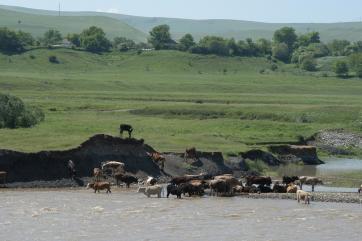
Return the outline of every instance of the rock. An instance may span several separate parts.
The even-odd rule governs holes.
[[[304,146],[290,145],[277,145],[273,146],[269,146],[269,150],[273,153],[278,155],[278,156],[282,161],[286,163],[289,162],[297,162],[301,161],[305,164],[310,165],[316,165],[323,164],[323,162],[319,159],[317,154],[317,150],[315,146],[310,146],[302,145]]]

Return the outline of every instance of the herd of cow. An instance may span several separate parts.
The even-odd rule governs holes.
[[[290,177],[284,176],[281,183],[275,182],[273,185],[271,177],[251,176],[244,177],[245,180],[235,178],[232,174],[227,174],[214,176],[206,174],[194,175],[188,175],[177,177],[173,177],[166,186],[157,184],[157,178],[149,177],[144,181],[140,180],[133,176],[125,174],[123,162],[110,161],[102,165],[102,168],[94,168],[94,182],[88,183],[87,188],[93,188],[95,193],[104,190],[111,194],[111,183],[103,179],[106,172],[110,170],[113,177],[117,185],[123,182],[128,189],[132,183],[139,185],[138,193],[143,193],[147,196],[157,195],[157,197],[161,197],[165,187],[167,192],[166,197],[172,195],[182,199],[182,195],[195,196],[202,196],[207,192],[204,190],[209,190],[209,195],[224,196],[232,196],[236,194],[257,193],[296,193],[298,202],[302,200],[309,204],[311,194],[302,190],[303,184],[308,184],[312,186],[312,191],[314,191],[314,185],[323,184],[321,180],[315,177]],[[242,184],[244,180],[245,185]]]

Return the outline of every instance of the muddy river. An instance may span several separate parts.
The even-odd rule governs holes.
[[[186,198],[179,200],[172,198],[148,198],[134,191],[123,191],[116,190],[111,194],[93,194],[90,190],[83,190],[59,191],[0,191],[0,241],[40,241],[59,240],[63,241],[122,240],[247,240],[350,240],[361,240],[362,206],[355,204],[321,203],[313,203],[309,205],[299,204],[293,200],[256,200],[239,197],[227,198],[208,197],[198,198]]]

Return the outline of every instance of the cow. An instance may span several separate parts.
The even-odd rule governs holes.
[[[0,179],[3,185],[7,184],[6,183],[6,180],[7,172],[3,171],[0,171]]]
[[[263,185],[270,186],[272,183],[272,181],[270,177],[265,177],[251,176],[247,176],[246,179],[246,185],[249,186],[250,186],[254,184],[259,185]]]
[[[158,198],[161,198],[162,188],[162,186],[156,185],[155,186],[143,187],[139,187],[137,192],[140,193],[144,193],[148,198],[152,195],[157,195]]]
[[[297,200],[299,204],[300,200],[304,200],[305,204],[310,204],[310,202],[311,194],[302,190],[298,190],[297,193]]]
[[[155,152],[151,153],[147,152],[147,154],[154,162],[158,164],[161,170],[164,170],[164,164],[166,160],[164,156],[160,153],[159,152]]]
[[[182,188],[178,186],[173,184],[168,184],[166,190],[167,188],[167,197],[168,199],[170,194],[175,195],[176,195],[178,199],[181,199],[182,192]]]
[[[156,184],[157,183],[157,179],[153,177],[149,176],[146,181],[146,185],[148,186],[152,186]]]
[[[284,185],[280,185],[279,182],[276,182],[273,186],[273,192],[276,193],[286,193],[287,191],[287,187]]]
[[[217,193],[216,194],[217,197],[220,194],[226,194],[231,192],[230,186],[225,180],[221,179],[217,179],[215,180],[211,180],[209,185],[212,192],[211,194]]]
[[[105,190],[105,189],[107,190],[106,193],[111,193],[110,187],[110,183],[108,182],[96,182],[92,183],[88,183],[87,185],[87,189],[92,188],[94,189],[94,193],[96,193],[98,191],[99,194],[100,190]]]
[[[197,158],[197,152],[195,147],[191,147],[193,148],[187,148],[185,151],[184,156],[184,160],[187,161],[187,159],[191,159],[196,160]]]
[[[358,190],[358,193],[361,194],[362,190],[362,184]]]
[[[303,184],[311,185],[312,187],[312,192],[314,192],[314,187],[319,184],[323,185],[323,184],[322,180],[316,177],[303,176],[299,177],[300,187],[301,191],[302,189]]]
[[[101,167],[102,171],[105,172],[108,170],[112,171],[111,172],[111,176],[114,177],[115,174],[118,173],[123,173],[125,172],[124,167],[125,169],[125,164],[121,162],[117,161],[107,161],[103,163]]]
[[[236,185],[241,185],[242,183],[234,177],[233,176],[228,174],[225,174],[223,175],[216,176],[215,175],[214,180],[225,180],[226,182],[230,187],[230,194],[232,194],[233,187],[238,186]]]
[[[114,177],[115,177],[116,181],[116,185],[119,186],[119,182],[123,182],[125,183],[127,188],[131,187],[130,186],[130,184],[134,183],[138,183],[138,179],[135,177],[130,175],[126,175],[122,173],[116,173]]]
[[[272,192],[272,188],[271,190],[270,186],[260,185],[257,187],[258,191],[258,192],[263,193],[270,193]]]
[[[287,193],[297,193],[298,189],[298,186],[291,183],[290,183],[287,188]]]
[[[283,176],[282,181],[283,179],[282,183],[287,185],[291,183],[293,183],[298,180],[299,180],[299,177],[297,176],[290,176],[292,177],[287,176]]]
[[[123,135],[123,133],[124,131],[128,132],[129,138],[131,138],[133,130],[133,127],[131,125],[125,124],[121,124],[119,130],[120,130],[120,134],[121,138]]]

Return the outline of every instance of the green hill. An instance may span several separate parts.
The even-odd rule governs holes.
[[[54,28],[60,31],[64,34],[71,33],[78,33],[86,28],[94,25],[103,28],[109,38],[113,38],[117,36],[125,36],[138,42],[146,40],[146,34],[123,22],[115,19],[104,16],[58,16],[34,14],[19,12],[0,8],[0,27],[7,27],[11,29],[23,30],[23,31],[32,33],[34,36],[39,37],[43,35],[45,31],[51,28]]]
[[[191,33],[197,39],[207,35],[216,35],[226,37],[233,37],[237,39],[244,39],[248,37],[257,38],[263,37],[268,39],[272,38],[273,33],[275,30],[284,26],[290,26],[295,28],[300,33],[312,31],[319,31],[321,35],[322,40],[327,42],[334,39],[346,39],[351,41],[362,40],[362,22],[332,23],[268,23],[233,20],[199,20],[181,19],[169,18],[147,17],[142,17],[108,13],[88,12],[61,12],[65,16],[104,16],[113,18],[121,21],[147,34],[153,27],[162,24],[166,24],[170,25],[173,36],[177,39],[186,33]],[[0,6],[2,8],[25,13],[30,13],[40,15],[51,15],[56,16],[59,12],[53,11],[39,10],[8,6]]]

